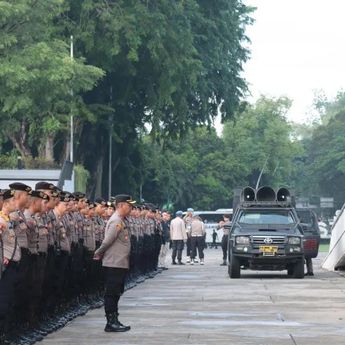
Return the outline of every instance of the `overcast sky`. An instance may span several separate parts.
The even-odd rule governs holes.
[[[258,7],[253,16],[256,20],[252,27],[248,27],[247,34],[251,40],[251,59],[245,66],[245,77],[249,83],[249,87],[255,101],[260,94],[275,96],[285,95],[293,100],[293,105],[288,118],[297,122],[305,122],[312,107],[314,90],[323,89],[329,98],[333,98],[339,90],[345,89],[345,0],[244,0],[245,4]]]

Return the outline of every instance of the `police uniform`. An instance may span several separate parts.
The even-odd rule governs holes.
[[[131,327],[122,325],[118,320],[118,304],[120,297],[124,291],[125,280],[129,267],[129,258],[131,246],[130,235],[123,218],[119,214],[117,210],[109,220],[106,226],[105,233],[105,237],[101,245],[95,252],[95,257],[102,257],[102,263],[105,273],[105,289],[104,304],[107,321],[105,331],[110,332],[119,332],[128,331]],[[131,204],[135,203],[129,195],[119,195],[116,197],[116,203],[127,203]]]
[[[22,210],[16,210],[9,215],[12,222],[13,228],[16,234],[17,241],[20,248],[21,258],[18,268],[17,280],[15,286],[15,305],[13,311],[13,318],[18,327],[20,323],[23,323],[27,317],[28,311],[28,306],[27,302],[29,295],[30,264],[31,264],[29,247],[28,236],[28,228],[25,217]],[[11,189],[17,192],[23,192],[28,193],[31,191],[31,187],[19,182],[16,182],[9,185]]]
[[[202,265],[204,262],[204,255],[203,251],[204,247],[204,240],[206,232],[204,223],[198,218],[194,218],[190,224],[191,225],[190,229],[191,247],[192,248],[191,253],[191,264],[193,264],[196,256],[196,250],[198,251],[200,262]]]
[[[13,228],[13,225],[7,213],[0,211],[0,225],[1,229],[0,233],[1,255],[2,253],[1,260],[0,299],[0,342],[5,343],[5,327],[8,320],[8,315],[11,307],[14,301],[14,287],[17,277],[18,271],[18,267],[21,257],[21,253],[16,234]],[[6,190],[3,194],[3,201],[14,197],[14,190]],[[9,262],[6,265],[5,259]]]

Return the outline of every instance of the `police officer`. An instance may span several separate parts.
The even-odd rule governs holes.
[[[182,261],[182,252],[184,247],[184,243],[187,239],[187,235],[185,225],[185,223],[182,218],[184,212],[180,211],[176,211],[176,217],[171,221],[170,228],[170,237],[172,241],[172,264],[175,265],[177,264],[175,260],[177,255],[178,263],[180,265],[185,265]]]
[[[192,250],[191,251],[191,263],[193,266],[196,255],[196,250],[198,250],[199,257],[200,261],[200,264],[203,265],[204,263],[204,252],[203,254],[204,246],[204,240],[206,232],[204,224],[199,216],[194,216],[192,221],[190,230],[191,246]]]
[[[5,329],[10,309],[14,301],[14,285],[17,278],[18,271],[18,267],[21,257],[21,253],[17,238],[13,228],[13,225],[9,217],[10,213],[16,211],[16,206],[14,198],[15,190],[5,190],[3,193],[3,206],[0,212],[0,229],[1,251],[1,263],[0,268],[1,268],[0,291],[0,344],[2,345],[6,343],[5,334]]]
[[[191,223],[193,219],[194,208],[188,208],[185,216],[183,219],[185,223],[187,234],[186,248],[187,252],[186,254],[187,256],[186,262],[189,263],[190,263],[191,259],[191,239],[190,235]]]
[[[135,202],[130,195],[121,194],[115,197],[116,208],[115,212],[106,225],[105,236],[100,247],[96,250],[94,258],[98,260],[102,259],[105,272],[105,289],[104,304],[107,321],[105,329],[106,332],[124,332],[130,330],[130,326],[124,326],[118,319],[118,304],[120,297],[124,291],[124,286],[126,277],[129,267],[129,258],[131,246],[130,239],[130,235],[124,221],[126,217],[130,214],[132,207]]]
[[[12,190],[14,190],[14,195],[13,199],[15,204],[15,211],[10,213],[10,219],[11,219],[21,253],[21,258],[18,269],[18,275],[15,287],[15,303],[13,319],[16,324],[16,327],[23,327],[28,313],[28,303],[27,305],[29,287],[28,289],[30,262],[30,255],[28,239],[28,228],[25,217],[23,213],[28,204],[29,200],[28,194],[32,188],[20,182],[16,182],[9,185]]]

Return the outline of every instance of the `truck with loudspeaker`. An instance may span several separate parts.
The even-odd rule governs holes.
[[[275,190],[269,186],[265,186],[257,189],[249,187],[237,191],[237,198],[235,194],[236,205],[233,206],[234,213],[230,231],[228,246],[228,272],[230,278],[241,278],[241,270],[262,270],[277,271],[286,270],[288,275],[295,278],[304,278],[304,263],[303,230],[294,206],[294,198],[286,187]]]

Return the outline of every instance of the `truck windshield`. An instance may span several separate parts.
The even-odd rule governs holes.
[[[276,224],[281,225],[294,224],[295,222],[291,211],[287,210],[243,210],[239,218],[239,223],[248,224]]]

